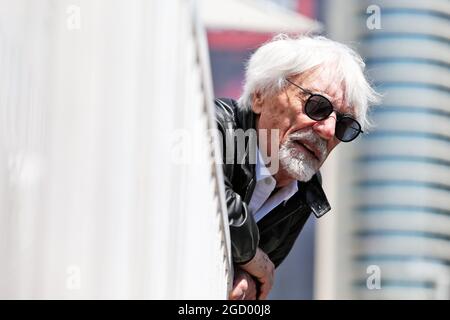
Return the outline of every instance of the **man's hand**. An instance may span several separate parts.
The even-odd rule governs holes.
[[[273,285],[274,277],[274,265],[267,255],[258,247],[255,257],[244,265],[240,265],[240,268],[248,273],[255,278],[256,278],[259,283],[259,287],[260,291],[258,299],[266,299]]]
[[[234,273],[233,289],[232,290],[229,297],[230,300],[256,300],[257,296],[257,285],[255,281],[250,274],[238,267],[236,267]]]

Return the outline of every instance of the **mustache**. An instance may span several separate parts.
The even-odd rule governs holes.
[[[304,144],[309,148],[313,150],[317,157],[321,160],[325,159],[327,152],[327,141],[315,133],[314,133],[313,129],[309,128],[304,130],[295,132],[288,136],[289,141],[299,141]]]

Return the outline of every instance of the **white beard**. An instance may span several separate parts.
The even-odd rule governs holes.
[[[309,181],[319,169],[327,154],[326,141],[322,139],[312,132],[312,129],[304,132],[297,132],[290,135],[288,140],[282,143],[279,152],[280,168],[287,172],[294,179],[305,182]],[[318,149],[320,154],[320,161],[309,153],[303,152],[297,147],[295,140],[307,141]]]

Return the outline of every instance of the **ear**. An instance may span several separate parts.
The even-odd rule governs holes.
[[[262,94],[258,91],[256,92],[254,92],[252,96],[252,109],[255,114],[259,114],[262,112],[262,108],[264,100]]]

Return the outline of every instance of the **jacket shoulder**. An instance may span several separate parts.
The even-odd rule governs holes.
[[[238,107],[237,103],[238,102],[234,100],[229,98],[218,98],[214,100],[215,104],[215,111],[216,119],[222,126],[226,127],[226,123],[232,123],[234,127],[235,125],[235,114]]]

